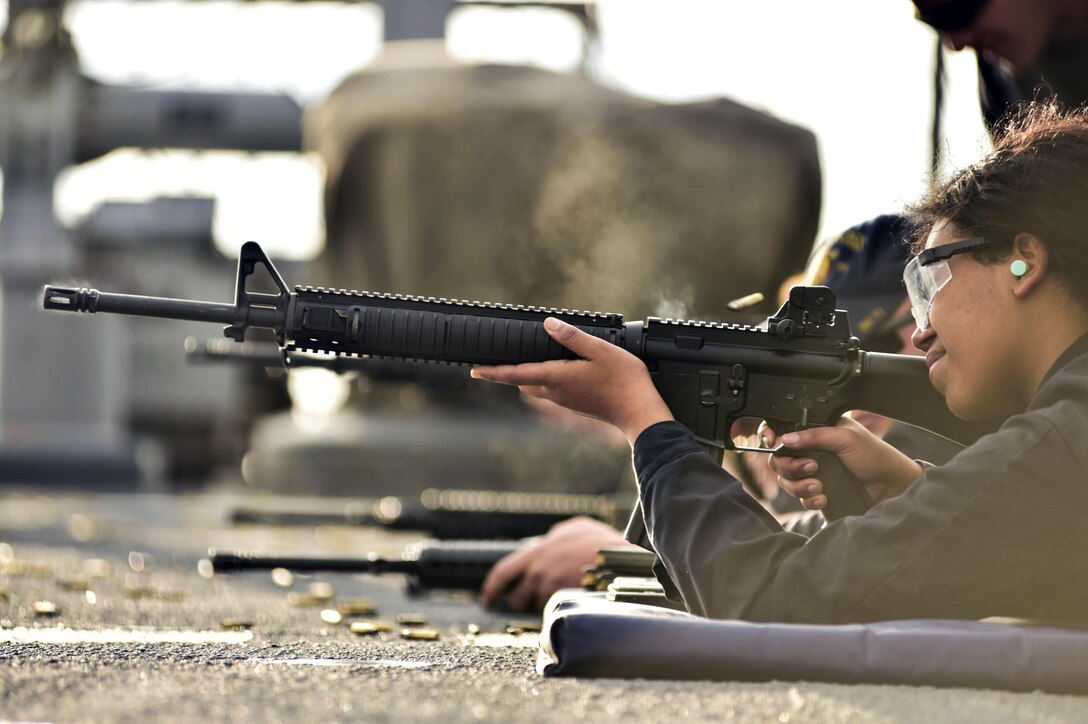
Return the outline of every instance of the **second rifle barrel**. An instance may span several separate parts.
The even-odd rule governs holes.
[[[216,572],[236,572],[248,570],[268,570],[274,568],[285,568],[293,571],[304,572],[318,571],[367,573],[388,572],[397,572],[396,567],[390,568],[387,561],[377,562],[364,557],[345,558],[308,556],[304,557],[292,556],[270,556],[248,553],[226,553],[210,550],[209,558]],[[404,565],[400,568],[410,569],[410,565]]]

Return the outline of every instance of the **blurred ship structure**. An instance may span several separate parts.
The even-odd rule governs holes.
[[[42,284],[76,272],[100,288],[161,296],[224,299],[234,271],[192,234],[209,208],[202,199],[159,200],[157,209],[105,207],[79,230],[62,230],[53,219],[46,190],[61,169],[119,146],[298,148],[318,155],[325,166],[325,250],[309,270],[282,270],[288,283],[622,313],[631,319],[650,316],[747,322],[770,310],[782,279],[803,264],[816,234],[820,202],[820,170],[813,133],[727,99],[674,105],[652,102],[610,88],[596,78],[593,60],[599,37],[594,3],[389,0],[383,4],[384,51],[303,114],[263,96],[215,96],[251,108],[268,102],[268,113],[221,114],[197,108],[167,116],[191,120],[204,135],[155,124],[156,105],[132,90],[111,89],[111,131],[88,132],[106,119],[80,109],[103,107],[92,98],[107,87],[85,80],[59,29],[47,50],[19,56],[17,37],[6,40],[1,98],[32,99],[23,111],[0,110],[0,163],[4,172],[4,219],[0,227],[0,277],[4,285],[4,341],[0,372],[0,420],[5,452],[31,439],[37,449],[130,449],[136,431],[228,427],[231,409],[253,417],[241,470],[252,489],[280,493],[380,496],[443,488],[610,492],[630,483],[628,451],[568,420],[538,413],[509,389],[469,382],[464,368],[405,365],[405,373],[355,374],[340,406],[332,393],[308,393],[328,405],[319,414],[254,402],[253,382],[264,366],[227,365],[175,368],[181,338],[216,336],[215,329],[123,319],[42,319],[29,308]],[[581,72],[557,73],[526,65],[464,63],[450,58],[445,36],[450,14],[472,4],[505,10],[538,5],[576,18],[585,30]],[[759,290],[769,301],[749,318],[728,317],[726,302]],[[21,14],[54,6],[13,0],[9,35]],[[34,158],[32,179],[17,170]],[[146,218],[149,228],[138,228],[123,219]],[[26,339],[48,340],[30,351]],[[35,72],[40,80],[11,80]]]
[[[185,369],[177,329],[166,329],[146,320],[101,320],[101,324],[75,326],[43,314],[40,287],[51,280],[92,275],[99,286],[116,285],[161,296],[229,293],[233,264],[213,249],[211,231],[214,203],[208,198],[168,198],[145,204],[105,204],[76,228],[66,228],[57,220],[55,188],[59,173],[122,148],[162,148],[300,151],[301,107],[287,95],[166,91],[102,84],[84,75],[65,22],[63,0],[9,0],[0,67],[0,169],[3,173],[3,201],[0,236],[0,482],[72,484],[125,488],[150,484],[195,462],[194,474],[204,471],[198,456],[169,451],[149,436],[134,435],[134,428],[157,427],[164,440],[184,440],[189,452],[205,448],[230,411],[221,404],[231,396],[237,371],[219,370],[197,383]]]

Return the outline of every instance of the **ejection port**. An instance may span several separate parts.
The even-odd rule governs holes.
[[[697,350],[701,349],[704,343],[704,339],[701,335],[681,334],[675,335],[675,343],[678,349]]]

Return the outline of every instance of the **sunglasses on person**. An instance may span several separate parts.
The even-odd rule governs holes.
[[[975,21],[987,4],[989,0],[949,0],[937,3],[934,7],[924,11],[917,0],[915,0],[917,19],[939,31],[952,31],[961,30],[969,26]],[[934,3],[922,3],[929,6]]]
[[[924,250],[909,261],[904,271],[904,282],[911,305],[911,312],[920,331],[925,332],[929,326],[929,314],[934,296],[953,278],[948,263],[948,259],[955,255],[972,251],[987,245],[988,239],[977,237]]]

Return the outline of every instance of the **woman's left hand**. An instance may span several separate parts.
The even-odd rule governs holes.
[[[557,342],[582,358],[513,365],[474,367],[470,373],[473,378],[517,386],[525,394],[550,401],[577,412],[612,424],[621,430],[632,445],[644,428],[661,421],[672,420],[673,416],[658,393],[643,362],[622,348],[588,334],[565,322],[549,317],[544,323],[545,330]]]

